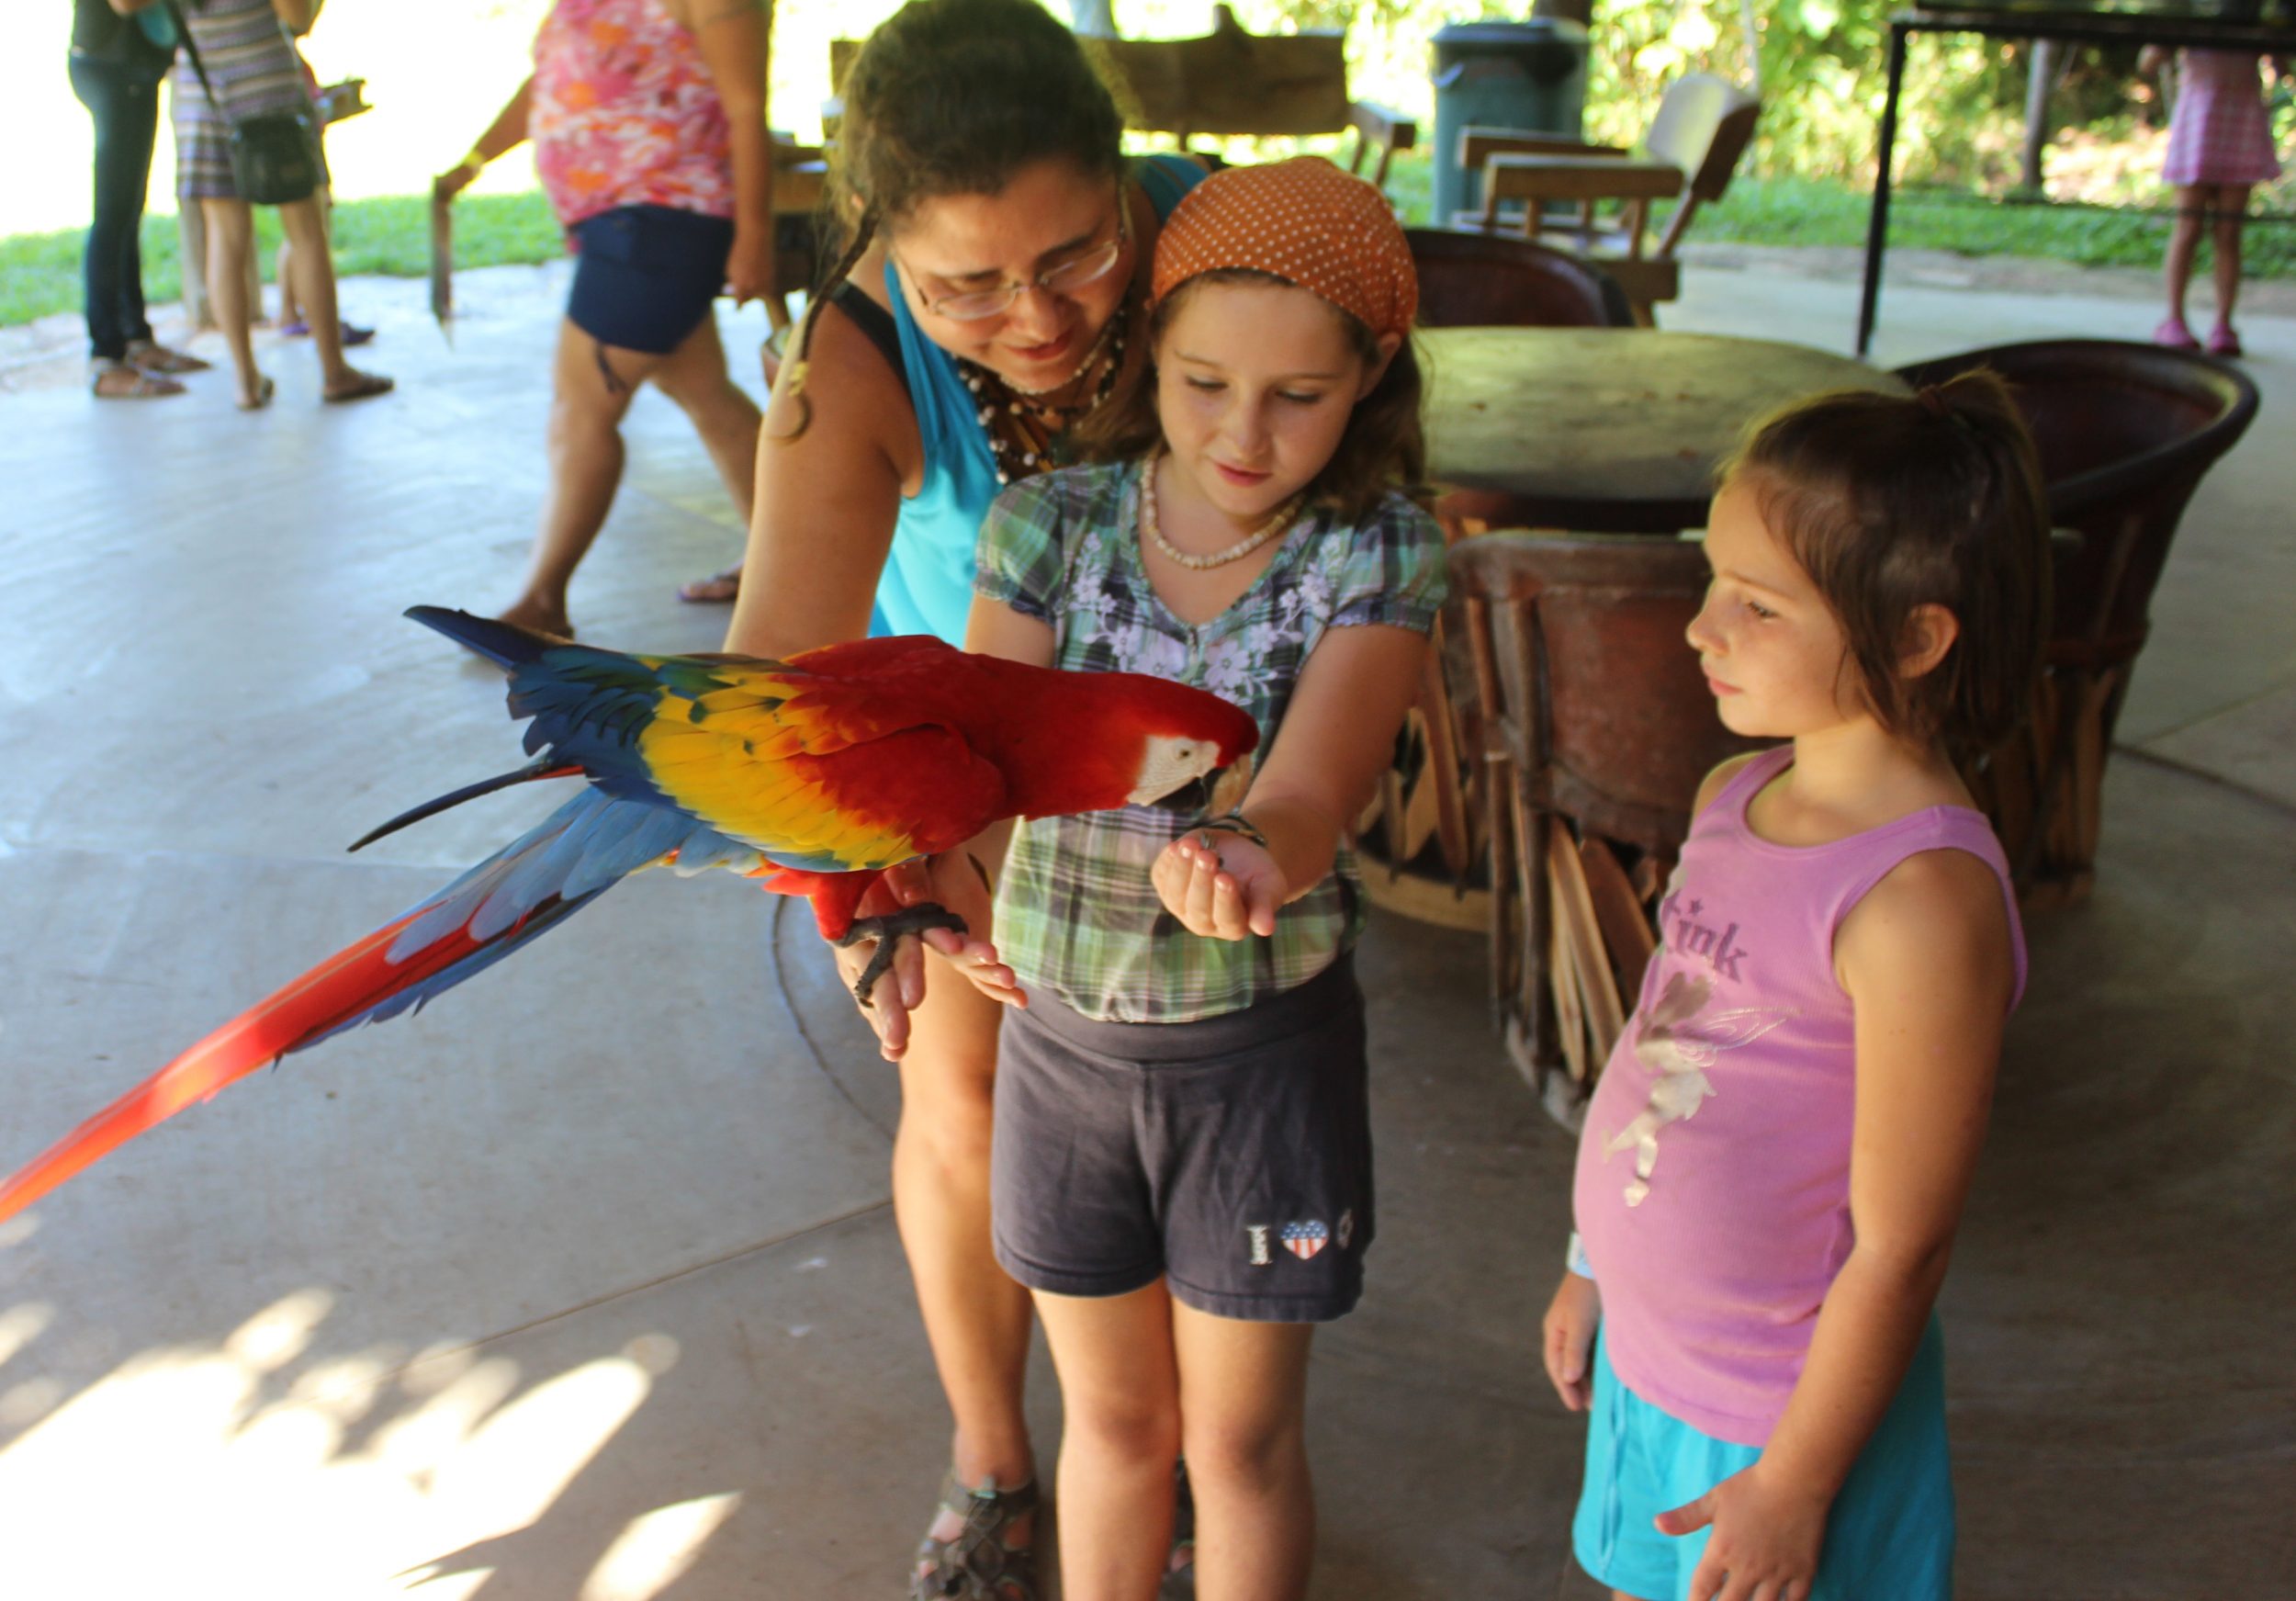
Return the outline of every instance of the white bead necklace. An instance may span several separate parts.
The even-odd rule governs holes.
[[[1300,509],[1302,497],[1296,497],[1283,504],[1266,523],[1232,546],[1215,554],[1200,555],[1182,551],[1168,541],[1158,526],[1154,479],[1158,457],[1151,460],[1142,471],[1139,490],[1138,523],[1141,536],[1166,558],[1188,569],[1200,571],[1226,565],[1252,553],[1291,526]]]

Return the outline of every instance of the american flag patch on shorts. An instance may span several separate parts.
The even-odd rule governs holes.
[[[1322,1223],[1315,1221],[1287,1223],[1281,1231],[1280,1239],[1285,1247],[1302,1260],[1311,1259],[1322,1249],[1328,1239],[1329,1231]]]

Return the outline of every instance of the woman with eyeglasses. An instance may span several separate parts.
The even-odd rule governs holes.
[[[756,506],[728,650],[770,657],[867,635],[929,633],[962,644],[972,602],[976,539],[988,506],[1002,486],[1065,461],[1069,435],[1142,356],[1138,325],[1158,222],[1204,173],[1187,157],[1124,158],[1120,115],[1074,36],[1034,0],[913,0],[869,38],[847,72],[831,201],[849,233],[827,292],[810,306],[778,378],[759,448]],[[996,1266],[989,1235],[988,1164],[998,1006],[917,958],[902,963],[898,999],[882,984],[869,1020],[902,1075],[903,1110],[892,1160],[896,1216],[954,1426],[951,1483],[912,1573],[913,1595],[1032,1601],[1035,1465],[1020,1405],[1031,1315],[1027,1293]],[[983,881],[962,867],[931,886],[935,897],[987,925]],[[857,972],[865,951],[838,953]]]

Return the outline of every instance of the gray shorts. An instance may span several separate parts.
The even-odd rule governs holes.
[[[996,1085],[991,1193],[996,1256],[1010,1275],[1030,1288],[1082,1298],[1127,1294],[1165,1278],[1175,1298],[1205,1313],[1254,1322],[1321,1322],[1345,1315],[1357,1301],[1374,1221],[1363,998],[1345,955],[1311,981],[1239,1012],[1176,1025],[1096,1022],[1043,996],[1004,1016]]]

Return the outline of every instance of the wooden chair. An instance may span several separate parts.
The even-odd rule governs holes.
[[[1503,209],[1518,202],[1523,209],[1511,224],[1527,238],[1550,231],[1576,233],[1581,253],[1618,280],[1641,323],[1650,324],[1655,302],[1679,298],[1678,247],[1700,205],[1720,200],[1754,131],[1760,106],[1758,98],[1711,74],[1692,73],[1667,88],[1640,148],[1632,152],[1506,130],[1469,127],[1460,130],[1460,165],[1482,173],[1483,208],[1458,220],[1494,233],[1509,224]],[[1655,246],[1645,245],[1650,203],[1669,199],[1677,203]],[[1604,201],[1618,201],[1624,209],[1616,224],[1598,227],[1593,209]],[[1565,224],[1550,218],[1546,208],[1556,202],[1576,203],[1576,221]]]
[[[1474,696],[1455,694],[1452,686],[1472,684],[1459,605],[1454,603],[1439,619],[1418,696],[1409,716],[1396,759],[1356,827],[1364,884],[1370,899],[1387,910],[1443,926],[1479,930],[1490,925],[1490,887],[1480,875],[1491,824]],[[1425,326],[1626,327],[1633,324],[1623,294],[1607,276],[1566,254],[1523,239],[1453,231],[1406,230],[1420,280],[1420,324]],[[1453,539],[1482,532],[1482,526],[1437,507]]]
[[[2028,905],[2077,900],[2091,885],[2101,820],[2101,782],[2117,717],[2149,628],[2149,603],[2186,506],[2207,471],[2245,433],[2258,408],[2258,389],[2237,367],[2205,356],[2122,341],[2056,340],[1988,347],[1897,369],[1913,385],[1935,383],[1976,367],[1990,367],[2007,380],[2037,443],[2053,524],[2056,525],[2054,614],[2044,674],[2029,724],[1967,774],[2002,839]]]
[[[1405,231],[1420,283],[1419,323],[1424,326],[1627,327],[1635,324],[1631,310],[1615,278],[1581,258],[1526,239],[1457,230],[1411,229]]]
[[[1255,36],[1245,31],[1225,4],[1215,6],[1213,32],[1199,39],[1163,39],[1086,37],[1081,40],[1114,96],[1129,129],[1173,135],[1183,143],[1200,137],[1248,136],[1271,137],[1354,132],[1349,170],[1384,188],[1392,154],[1416,144],[1416,122],[1384,107],[1353,99],[1348,92],[1344,35],[1338,30],[1311,30],[1287,35]]]
[[[1453,691],[1479,705],[1490,825],[1491,992],[1495,1016],[1520,1072],[1556,1106],[1583,1098],[1631,1013],[1646,963],[1656,943],[1651,916],[1687,833],[1696,785],[1719,760],[1752,747],[1724,729],[1683,632],[1701,603],[1709,577],[1700,544],[1681,538],[1501,533],[1459,541],[1448,556],[1453,592],[1464,613],[1469,681]]]

